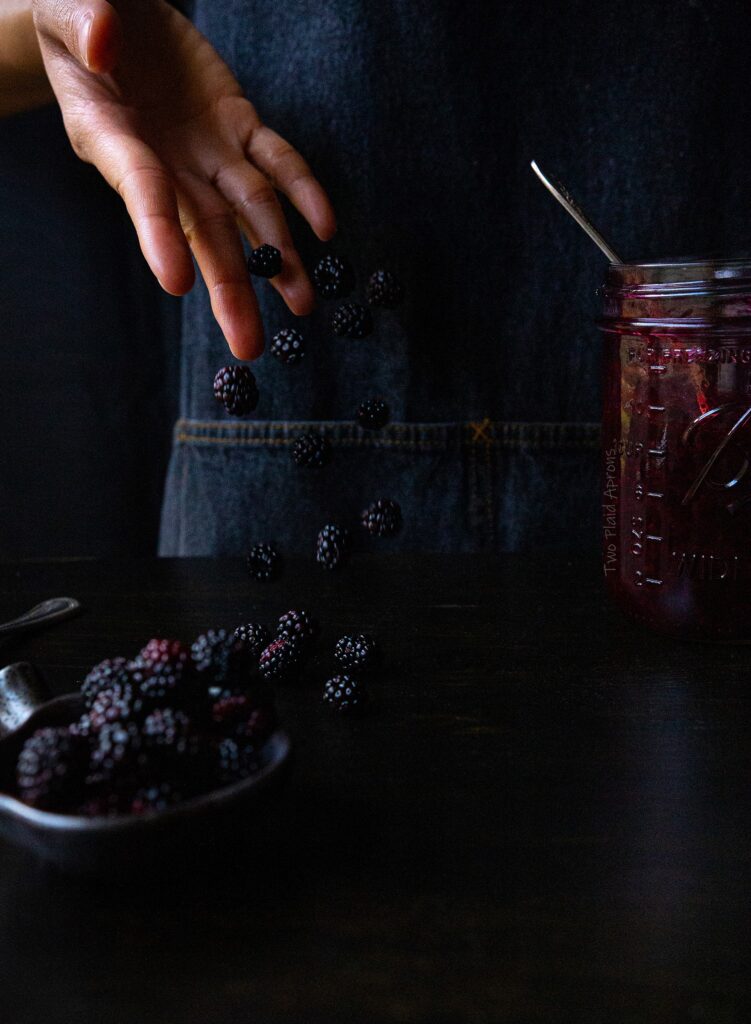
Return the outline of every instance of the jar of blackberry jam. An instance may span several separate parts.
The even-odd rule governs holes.
[[[751,260],[611,265],[604,289],[604,398],[602,523],[605,579],[619,606],[645,625],[677,636],[708,641],[751,642]]]

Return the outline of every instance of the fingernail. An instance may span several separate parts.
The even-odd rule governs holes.
[[[83,23],[79,29],[78,40],[80,57],[87,68],[89,67],[89,44],[94,17],[93,13],[88,13],[85,17]]]

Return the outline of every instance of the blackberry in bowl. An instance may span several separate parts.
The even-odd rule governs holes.
[[[270,691],[260,685],[253,658],[253,672],[228,711],[225,697],[194,702],[177,686],[166,689],[161,707],[135,709],[133,695],[138,683],[113,683],[110,690],[102,689],[87,708],[87,689],[46,701],[45,683],[31,665],[16,665],[0,671],[0,834],[63,867],[74,871],[122,868],[149,860],[165,858],[167,849],[192,849],[224,823],[230,828],[239,807],[253,803],[279,778],[289,756],[289,738],[279,729]],[[158,664],[188,664],[183,656],[188,648],[160,640],[145,647]],[[98,700],[120,687],[120,715],[92,722]],[[240,752],[239,759],[220,756],[223,740],[232,738]],[[26,718],[19,727],[18,701],[22,695]],[[195,676],[189,685],[184,676],[180,683],[191,691]],[[188,674],[193,673],[194,659],[190,656]],[[239,690],[241,680],[234,679],[231,686]]]

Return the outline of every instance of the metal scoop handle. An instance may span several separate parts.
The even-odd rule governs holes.
[[[612,264],[622,264],[623,261],[608,244],[564,186],[559,182],[546,176],[535,161],[531,161],[531,168],[543,184],[595,243],[607,257]]]
[[[80,603],[75,599],[67,597],[59,597],[43,601],[15,619],[0,625],[0,639],[4,639],[23,631],[28,630],[59,621],[77,613],[81,607]]]

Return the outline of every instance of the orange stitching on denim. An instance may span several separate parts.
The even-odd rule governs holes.
[[[586,423],[530,423],[493,422],[486,417],[482,422],[434,424],[391,424],[379,438],[359,434],[356,425],[350,421],[262,421],[250,423],[181,419],[175,424],[174,437],[177,442],[187,444],[211,444],[259,447],[291,444],[298,431],[317,429],[336,446],[376,450],[401,448],[418,451],[448,451],[455,445],[494,445],[508,450],[523,449],[535,450],[578,449],[596,449],[600,446],[599,425]]]
[[[486,416],[481,422],[470,422],[468,425],[473,432],[471,443],[483,443],[487,445],[492,445],[494,440],[487,431],[492,429],[493,425],[492,421]]]

